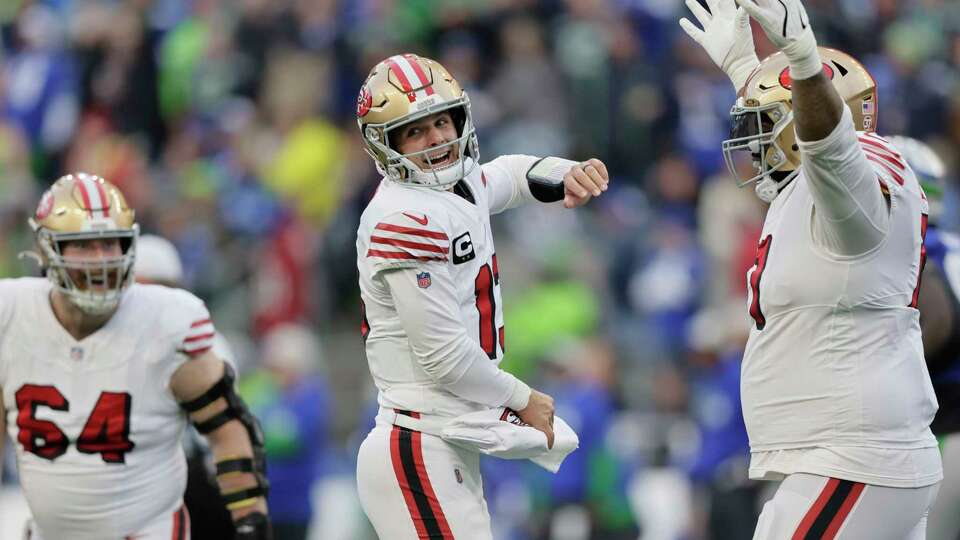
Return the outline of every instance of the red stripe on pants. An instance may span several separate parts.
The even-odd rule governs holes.
[[[792,540],[803,540],[809,530],[827,502],[836,489],[839,483],[839,479],[830,478],[814,503],[803,519],[792,537]]]
[[[421,433],[416,431],[412,433],[413,441],[414,463],[422,485],[442,533],[444,538],[454,539],[448,523],[442,510],[426,471],[422,453],[422,448]]]
[[[183,505],[174,513],[173,520],[172,540],[186,540],[187,537],[185,533],[186,524],[188,523],[188,519],[185,519],[185,509]]]
[[[408,510],[414,523],[419,538],[433,540],[454,540],[453,535],[428,476],[423,459],[421,433],[396,426],[391,430],[391,461]],[[416,413],[407,414],[415,418],[420,416]]]
[[[831,522],[822,540],[833,540],[855,504],[859,499],[866,485],[861,483],[855,483],[837,514]]]
[[[394,470],[409,512],[416,528],[419,538],[427,537],[427,533],[415,501],[414,496],[402,467],[400,453],[400,427],[394,426],[391,432],[391,459]]]

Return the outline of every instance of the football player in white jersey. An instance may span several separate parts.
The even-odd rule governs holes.
[[[410,54],[392,56],[374,67],[359,93],[357,114],[365,148],[384,178],[361,218],[357,241],[357,260],[364,313],[362,328],[369,368],[379,392],[380,413],[376,424],[359,449],[357,477],[361,505],[381,538],[395,540],[424,538],[491,539],[490,517],[483,496],[477,454],[451,445],[430,433],[456,415],[503,406],[513,409],[524,421],[545,433],[552,446],[553,399],[498,368],[505,346],[499,271],[489,216],[530,201],[564,201],[566,208],[578,207],[607,189],[608,177],[604,164],[595,158],[581,164],[567,160],[516,155],[500,157],[481,166],[468,97],[448,71],[436,61]],[[425,430],[414,430],[394,424],[399,414],[416,420]]]
[[[694,0],[686,0],[703,29],[684,19],[680,24],[728,75],[739,92],[733,110],[733,136],[722,148],[734,175],[740,155],[753,160],[757,174],[740,180],[742,185],[754,184],[757,194],[769,204],[755,264],[747,275],[749,312],[753,319],[741,371],[743,412],[751,445],[750,478],[782,481],[773,499],[765,505],[755,532],[755,539],[921,539],[942,475],[941,460],[930,425],[938,406],[924,360],[917,306],[928,208],[923,191],[895,147],[874,133],[878,111],[875,81],[858,61],[839,51],[818,47],[801,0],[705,0],[709,11]],[[748,19],[753,18],[780,52],[758,63]]]
[[[32,539],[119,540],[129,538],[160,540],[189,538],[189,518],[182,503],[187,467],[180,441],[188,417],[208,439],[217,460],[218,482],[236,525],[238,539],[271,538],[267,515],[261,434],[256,421],[233,391],[232,373],[211,350],[215,330],[204,303],[184,290],[132,283],[138,227],[119,189],[98,177],[81,173],[60,178],[45,192],[31,221],[39,253],[34,253],[47,277],[0,280],[0,421],[14,441],[21,484],[33,516],[26,535]]]

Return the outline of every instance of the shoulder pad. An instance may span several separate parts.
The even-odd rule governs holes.
[[[185,354],[192,356],[204,353],[214,345],[215,329],[209,312],[203,301],[187,290],[156,285],[138,285],[143,292],[158,299],[162,305],[162,314],[160,318],[160,323],[164,329],[164,333],[172,336],[176,343],[176,350]]]

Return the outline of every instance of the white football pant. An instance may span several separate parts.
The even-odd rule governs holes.
[[[937,495],[939,483],[919,488],[894,488],[860,483],[808,474],[798,473],[789,476],[782,482],[773,498],[764,505],[753,539],[755,540],[924,540],[928,513]]]
[[[359,448],[357,470],[358,495],[363,509],[382,540],[492,540],[490,517],[483,493],[479,465],[479,454],[450,445],[438,437],[378,421],[376,425]]]
[[[946,436],[941,446],[944,476],[936,502],[931,509],[928,523],[927,540],[957,540],[960,536],[960,433],[954,433]]]

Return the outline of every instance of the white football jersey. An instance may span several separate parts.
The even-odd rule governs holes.
[[[456,306],[450,306],[451,312],[460,314],[459,325],[465,328],[469,337],[479,344],[491,362],[497,365],[503,359],[505,338],[498,266],[489,216],[531,199],[525,174],[536,158],[528,156],[504,156],[475,168],[460,184],[468,189],[473,202],[453,192],[401,184],[384,179],[362,216],[357,238],[357,261],[364,316],[362,328],[370,370],[379,392],[379,402],[383,407],[449,416],[475,411],[485,407],[459,397],[435,382],[422,367],[410,343],[389,288],[383,278],[383,271],[400,268],[418,269],[417,282],[427,295],[431,293],[432,275],[442,267],[448,271],[456,288]]]
[[[159,517],[171,515],[179,508],[186,481],[186,467],[180,440],[187,419],[168,387],[172,375],[190,356],[210,349],[215,331],[204,303],[186,291],[154,285],[134,284],[125,292],[117,310],[103,328],[77,342],[58,322],[50,305],[51,282],[39,277],[0,281],[0,377],[9,435],[15,446],[22,488],[37,523],[45,538],[116,540],[132,534]]]
[[[834,132],[831,152],[856,158],[812,161],[805,154],[803,171],[771,204],[763,227],[756,264],[747,274],[749,311],[754,320],[744,355],[741,384],[743,411],[752,450],[751,477],[774,479],[801,472],[893,487],[919,487],[937,482],[942,476],[936,440],[928,428],[938,408],[924,360],[917,305],[920,272],[925,254],[922,241],[926,228],[926,199],[915,177],[891,145],[875,134],[852,134]],[[852,177],[864,178],[866,194],[876,196],[875,177],[889,194],[889,208],[879,206],[890,218],[880,244],[860,255],[843,256],[829,251],[817,238],[817,212],[810,174],[819,174],[825,192],[863,202],[865,192],[852,193],[834,178],[843,166]]]

